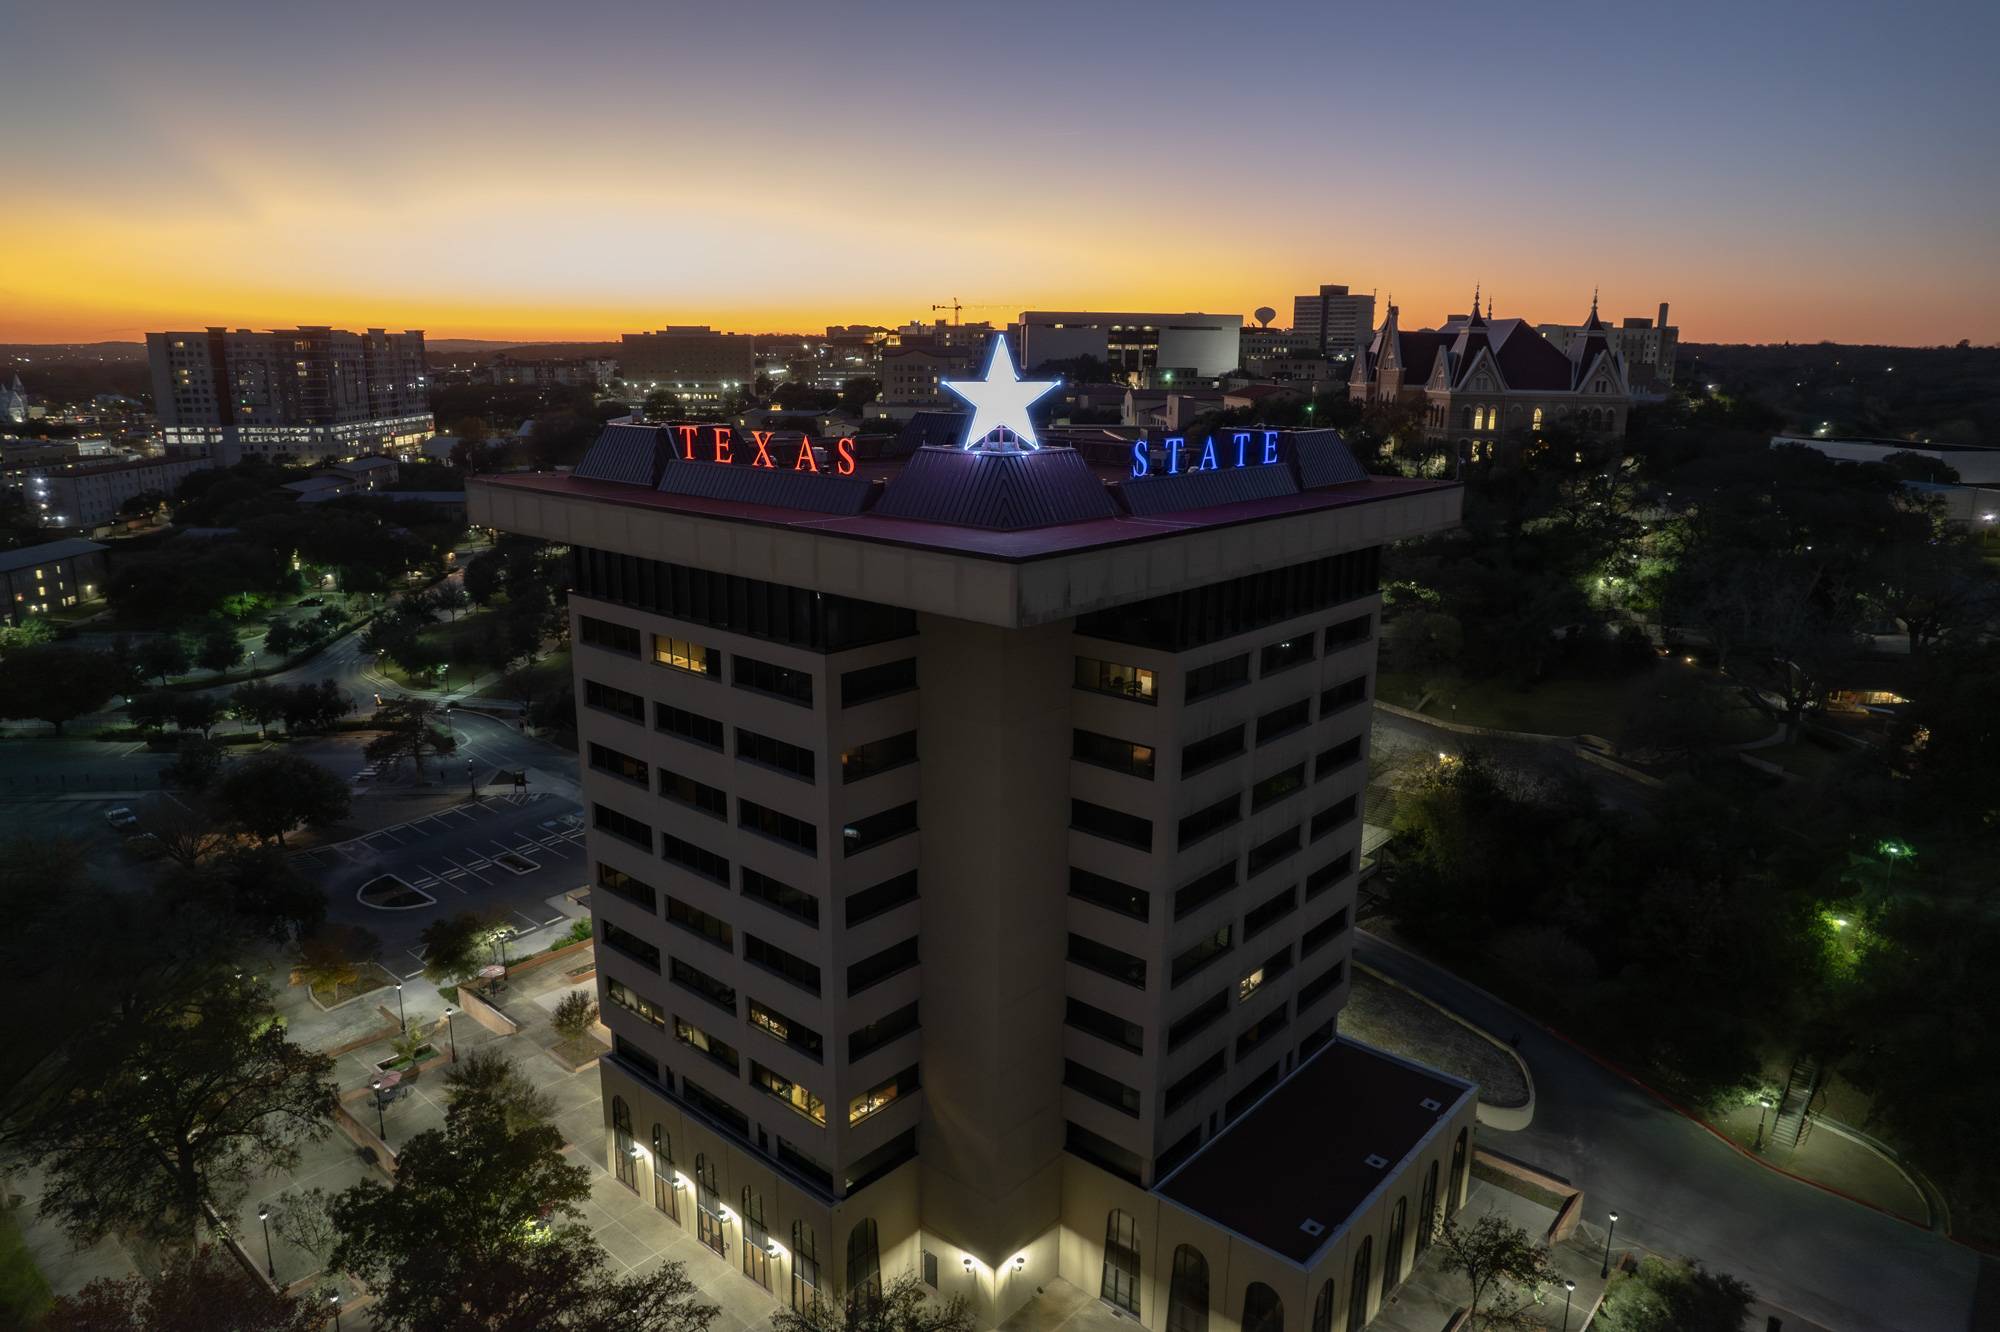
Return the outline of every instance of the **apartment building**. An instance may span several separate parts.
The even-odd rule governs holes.
[[[1104,362],[1113,376],[1145,387],[1216,378],[1240,367],[1242,324],[1241,315],[1080,311],[1024,311],[1019,326],[1019,363],[1028,370],[1085,357]]]
[[[719,404],[732,394],[750,387],[757,374],[755,347],[752,335],[722,333],[708,326],[667,326],[653,331],[622,334],[617,361],[622,377],[633,390],[658,388],[672,392],[684,405],[705,407]]]
[[[1236,430],[1197,442],[1175,436],[1023,450],[1009,433],[893,457],[692,423],[611,427],[572,474],[473,478],[470,521],[570,546],[580,746],[602,1007],[614,1048],[602,1062],[607,1157],[618,1179],[777,1297],[802,1306],[914,1271],[994,1326],[1054,1277],[1069,1280],[1151,1329],[1270,1327],[1273,1311],[1333,1332],[1364,1326],[1468,1187],[1473,1088],[1343,1039],[1383,544],[1457,521],[1455,485],[1364,475],[1333,431]]]
[[[1351,358],[1364,351],[1373,334],[1375,302],[1374,294],[1355,294],[1344,284],[1320,284],[1315,295],[1295,296],[1292,332],[1307,338],[1313,351],[1321,357]]]

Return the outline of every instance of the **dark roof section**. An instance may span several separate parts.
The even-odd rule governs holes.
[[[922,447],[959,447],[966,424],[965,413],[942,411],[918,411],[904,425],[894,444],[883,451],[883,456],[909,456]]]
[[[867,510],[879,483],[858,477],[707,462],[676,458],[667,466],[656,487],[661,493],[735,502],[822,514],[852,516]]]
[[[1537,391],[1566,391],[1571,388],[1575,372],[1568,357],[1537,332],[1516,320],[1516,326],[1496,351],[1495,359],[1504,381],[1510,389]]]
[[[877,515],[1007,531],[1111,518],[1118,511],[1105,487],[1075,450],[1051,448],[1017,454],[979,453],[935,446],[920,449],[888,484],[874,511]]]
[[[1309,489],[1348,484],[1367,480],[1367,473],[1354,457],[1337,430],[1325,429],[1295,431],[1292,438],[1295,463],[1301,488]]]
[[[1398,346],[1404,369],[1403,383],[1407,386],[1418,386],[1428,381],[1433,371],[1438,353],[1451,342],[1454,335],[1430,330],[1398,332]]]
[[[572,474],[582,479],[613,482],[650,487],[657,485],[668,460],[672,456],[669,435],[664,427],[653,425],[607,424],[595,442],[575,467]]]
[[[1303,1267],[1338,1236],[1342,1227],[1474,1090],[1472,1085],[1342,1038],[1324,1048],[1155,1188],[1160,1195]]]
[[[1257,499],[1296,494],[1298,487],[1289,468],[1274,465],[1189,472],[1172,475],[1156,473],[1143,478],[1125,479],[1114,488],[1127,510],[1136,516],[1147,516]]]
[[[106,546],[80,538],[69,538],[39,545],[0,552],[0,572],[7,572],[90,553],[106,551]]]

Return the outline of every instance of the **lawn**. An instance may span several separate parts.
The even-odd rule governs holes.
[[[471,660],[470,648],[475,643],[490,612],[460,613],[455,621],[444,621],[428,627],[418,635],[421,641],[434,647],[442,653],[449,667],[446,683],[448,687],[462,688],[474,678],[487,672],[488,668]],[[438,687],[438,678],[434,670],[413,676],[385,657],[381,663],[382,673],[401,686],[428,689]]]
[[[52,1304],[51,1291],[29,1252],[15,1215],[9,1212],[0,1215],[0,1325],[12,1327],[33,1327]]]
[[[1493,729],[1560,736],[1591,735],[1623,743],[1632,719],[1639,715],[1657,692],[1662,673],[1675,669],[1696,669],[1668,661],[1627,673],[1603,675],[1555,674],[1526,688],[1500,679],[1466,680],[1443,697],[1430,700],[1423,710],[1434,718]],[[1728,736],[1736,742],[1747,742],[1769,733],[1773,725],[1720,678],[1707,673],[1715,706],[1725,711]],[[1416,707],[1422,692],[1418,677],[1411,673],[1383,670],[1378,677],[1378,698],[1403,707]]]
[[[570,682],[572,666],[571,655],[567,649],[546,654],[524,670],[534,697],[540,699],[552,694]],[[480,690],[477,696],[521,702],[520,690],[511,689],[496,679]]]

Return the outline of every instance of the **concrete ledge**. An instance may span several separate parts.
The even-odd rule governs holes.
[[[1475,1116],[1479,1124],[1501,1131],[1521,1131],[1533,1122],[1537,1100],[1533,1073],[1512,1047],[1484,1029],[1474,1024],[1423,994],[1363,963],[1353,962],[1354,969],[1366,972],[1377,981],[1412,997],[1490,1044],[1507,1056],[1520,1070],[1527,1092],[1526,1104],[1516,1107],[1495,1105],[1481,1098],[1475,1108]]]
[[[458,986],[459,1006],[467,1016],[488,1030],[503,1036],[512,1036],[518,1032],[519,1025],[487,1001],[475,990],[465,983]]]
[[[1497,1173],[1545,1193],[1561,1198],[1555,1218],[1544,1237],[1544,1242],[1552,1247],[1569,1238],[1580,1223],[1583,1191],[1563,1180],[1483,1148],[1475,1148],[1474,1161]]]

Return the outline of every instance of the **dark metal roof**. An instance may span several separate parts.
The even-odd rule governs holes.
[[[1298,493],[1298,487],[1288,467],[1272,465],[1181,473],[1174,475],[1157,474],[1122,481],[1114,488],[1127,509],[1136,516],[1146,516]]]
[[[956,448],[960,444],[967,420],[965,413],[940,411],[918,411],[903,427],[895,443],[883,450],[883,456],[908,456],[923,447],[932,446]]]
[[[573,470],[573,475],[585,480],[606,481],[650,487],[657,484],[671,454],[669,435],[663,427],[653,425],[607,424],[595,442]]]
[[[900,474],[891,480],[873,511],[878,515],[1006,531],[1110,518],[1118,510],[1103,484],[1074,450],[1054,448],[1016,454],[969,452],[954,448],[924,447],[912,456]]]
[[[1301,486],[1306,489],[1355,483],[1366,479],[1367,472],[1355,459],[1337,429],[1300,430],[1293,434],[1293,452]]]
[[[80,538],[70,538],[34,546],[0,552],[0,572],[8,572],[40,564],[106,550],[106,546]]]
[[[662,493],[728,501],[824,514],[851,516],[867,510],[879,483],[864,478],[838,476],[809,472],[676,459],[665,470],[655,488]]]

